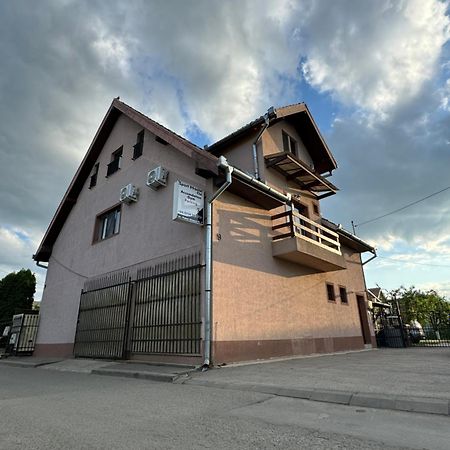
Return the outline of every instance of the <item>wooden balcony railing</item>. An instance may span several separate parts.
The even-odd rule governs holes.
[[[274,235],[273,242],[282,239],[295,237],[312,243],[331,252],[341,255],[339,235],[333,231],[325,227],[294,211],[286,211],[272,216],[273,225],[271,229],[282,233]]]

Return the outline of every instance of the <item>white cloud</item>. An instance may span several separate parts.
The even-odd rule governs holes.
[[[338,101],[359,109],[356,115],[337,114],[332,135],[327,137],[341,167],[334,180],[342,189],[336,198],[325,203],[333,204],[331,218],[343,223],[370,218],[427,194],[448,179],[450,130],[448,112],[449,85],[440,86],[436,77],[442,46],[448,37],[447,2],[429,0],[357,2],[353,0],[325,1],[259,1],[257,9],[251,0],[220,2],[162,2],[158,1],[108,2],[66,0],[41,2],[39,8],[30,8],[26,2],[0,2],[0,59],[6,63],[0,72],[0,155],[2,159],[0,182],[0,205],[0,268],[11,271],[31,263],[30,258],[43,232],[89,144],[112,98],[117,96],[181,134],[196,127],[215,140],[264,112],[267,107],[304,100],[298,90],[302,66],[308,82],[319,91],[331,93]],[[434,241],[428,229],[440,236],[448,232],[449,205],[441,197],[423,205],[415,216],[412,210],[358,230],[388,252],[405,245],[423,246],[424,252],[448,243]],[[18,230],[31,236],[30,244],[25,244],[10,230]],[[389,121],[372,121],[373,113],[389,115]],[[421,233],[427,236],[428,244],[414,241]]]
[[[424,82],[431,79],[436,72],[442,47],[449,38],[449,20],[446,14],[447,2],[428,0],[359,2],[345,1],[327,2],[326,6],[321,2],[315,3],[316,8],[311,8],[308,20],[309,43],[306,60],[301,68],[308,82],[322,92],[330,92],[343,103],[360,106],[367,111],[374,111],[382,117],[398,104],[409,100],[418,94]]]

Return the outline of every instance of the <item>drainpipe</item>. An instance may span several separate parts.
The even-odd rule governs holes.
[[[362,266],[363,266],[371,261],[377,257],[376,250],[375,250],[372,252],[373,254],[374,255],[367,260],[368,261],[362,262]]]
[[[42,264],[40,261],[37,261],[36,264],[37,266],[45,269],[48,269],[48,264],[47,266]]]
[[[269,116],[274,113],[274,109],[275,108],[271,107],[264,116],[265,124],[264,126],[258,135],[252,146],[253,159],[254,169],[255,179],[260,180],[259,166],[257,150],[257,145],[264,131],[268,128],[270,123],[270,119]]]
[[[234,167],[229,165],[225,157],[220,156],[217,166],[225,171],[226,175],[226,180],[222,186],[206,201],[206,222],[205,251],[205,335],[204,362],[201,370],[206,370],[210,367],[211,351],[211,308],[212,286],[212,203],[232,184],[232,173],[256,187],[266,192],[281,201],[287,203],[291,202],[291,194],[285,194],[270,187],[264,183]]]
[[[206,225],[205,248],[205,330],[205,334],[204,363],[202,367],[203,370],[207,370],[210,366],[211,350],[211,302],[212,280],[212,203],[232,184],[232,177],[233,167],[229,166],[225,158],[223,156],[218,160],[223,164],[219,166],[226,170],[226,180],[222,186],[206,201]]]

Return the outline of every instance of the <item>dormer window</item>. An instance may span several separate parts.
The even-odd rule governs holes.
[[[106,177],[107,177],[118,171],[120,168],[123,151],[123,146],[122,146],[114,152],[112,153],[111,157],[111,161],[107,166],[107,173]]]
[[[90,179],[89,189],[94,188],[92,187],[96,186],[98,173],[99,169],[99,163],[96,163],[95,165],[91,176]]]
[[[133,155],[132,159],[134,160],[138,158],[142,155],[143,151],[144,135],[144,129],[137,134],[137,139],[136,143],[133,147]]]
[[[296,156],[297,156],[297,141],[284,131],[282,131],[283,143],[283,151],[286,152],[291,153]]]

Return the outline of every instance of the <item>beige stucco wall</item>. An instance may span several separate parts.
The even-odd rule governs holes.
[[[290,123],[286,121],[280,121],[271,126],[264,132],[262,137],[263,147],[263,154],[267,155],[284,151],[283,147],[282,132],[283,130],[289,135],[297,141],[297,156],[308,165],[313,165],[312,159],[302,140],[295,127]]]
[[[195,175],[195,162],[169,145],[157,143],[151,133],[145,132],[143,155],[135,161],[131,160],[137,133],[143,128],[121,115],[111,133],[98,160],[100,167],[97,184],[93,189],[88,189],[89,178],[86,182],[53,248],[41,305],[41,321],[37,340],[37,344],[66,344],[74,341],[80,293],[86,277],[92,277],[127,267],[134,271],[138,264],[147,264],[196,250],[203,250],[203,228],[197,226],[172,220],[173,184],[178,179],[190,183],[201,189],[206,189],[207,180]],[[118,203],[120,188],[131,182],[140,189],[139,202],[129,205],[123,204],[119,234],[100,242],[92,244],[96,215]],[[155,191],[145,185],[147,172],[159,164],[169,170],[168,186]],[[123,144],[122,169],[105,179],[107,167],[112,153]]]
[[[234,342],[258,341],[261,346],[267,341],[327,338],[347,338],[361,336],[361,328],[355,293],[364,295],[365,287],[360,261],[360,255],[344,247],[348,269],[334,272],[319,273],[302,266],[274,258],[272,254],[270,213],[229,193],[224,193],[214,205],[214,234],[213,255],[214,259],[213,282],[213,334],[215,342]],[[346,286],[349,300],[348,305],[341,303],[338,298],[335,304],[327,301],[326,282],[334,283],[338,294],[338,285]],[[221,362],[222,354],[216,355],[215,362]]]
[[[342,248],[347,265],[346,270],[321,273],[303,266],[272,257],[272,224],[270,216],[284,209],[267,211],[226,191],[214,204],[213,285],[213,358],[215,363],[288,354],[299,354],[359,348],[364,346],[356,295],[365,296],[365,283],[359,254],[348,248]],[[264,156],[283,151],[282,133],[283,129],[298,142],[298,157],[311,166],[313,160],[305,147],[295,127],[287,121],[280,121],[264,132],[258,147],[259,166],[261,177],[267,184],[283,192],[289,192],[302,204],[308,208],[308,218],[320,222],[321,215],[319,202],[311,192],[303,191],[293,182],[287,182],[286,178],[274,169],[265,167]],[[231,163],[244,170],[253,171],[251,145],[256,136],[235,144],[224,153]],[[327,296],[326,283],[334,283],[337,302],[329,302]],[[342,304],[339,298],[339,286],[345,286],[348,294],[348,304]],[[319,213],[314,211],[314,205],[319,208]]]

